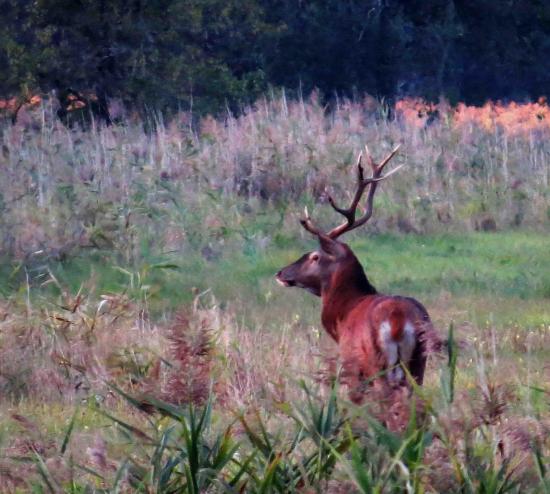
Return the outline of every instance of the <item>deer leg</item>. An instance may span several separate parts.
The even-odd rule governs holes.
[[[342,356],[342,383],[346,385],[348,389],[348,395],[351,401],[356,404],[362,404],[368,383],[368,375],[367,370],[363,364],[361,357],[353,353],[351,355],[344,353]]]

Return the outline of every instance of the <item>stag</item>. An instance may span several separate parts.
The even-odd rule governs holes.
[[[310,217],[306,209],[304,218],[300,220],[301,225],[318,239],[320,249],[305,254],[296,261],[279,271],[275,278],[282,286],[303,288],[322,299],[322,323],[327,332],[338,344],[343,371],[351,399],[355,402],[361,402],[368,383],[382,384],[386,390],[410,385],[404,367],[408,370],[418,385],[422,384],[428,354],[441,344],[424,306],[414,298],[380,294],[370,282],[357,258],[348,245],[338,239],[342,235],[366,224],[372,215],[374,198],[379,182],[394,174],[402,165],[383,176],[383,169],[398,151],[399,145],[377,165],[365,146],[365,156],[373,175],[366,178],[362,164],[363,153],[359,154],[357,162],[357,186],[350,206],[346,209],[337,206],[332,196],[328,194],[328,200],[333,209],[345,218],[344,222],[327,232],[319,228]],[[361,217],[356,217],[359,204],[368,187],[368,193]]]

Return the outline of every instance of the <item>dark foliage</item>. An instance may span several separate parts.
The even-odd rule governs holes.
[[[480,103],[487,99],[533,99],[547,95],[550,84],[550,4],[542,0],[299,0],[154,0],[148,1],[92,0],[2,0],[0,10],[0,97],[18,96],[21,103],[34,94],[57,90],[60,118],[64,119],[76,107],[87,107],[108,124],[111,119],[105,106],[108,98],[120,98],[127,107],[141,111],[154,109],[166,112],[191,109],[199,113],[238,110],[239,105],[253,100],[270,85],[308,92],[317,87],[326,97],[367,93],[388,99],[408,95],[437,99],[442,95],[453,101]]]

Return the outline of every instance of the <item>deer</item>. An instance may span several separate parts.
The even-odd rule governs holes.
[[[345,218],[344,222],[328,231],[324,231],[316,225],[309,215],[307,208],[300,222],[304,229],[318,239],[319,249],[305,254],[296,261],[280,270],[276,275],[277,282],[286,287],[299,287],[322,299],[321,321],[324,328],[338,346],[343,372],[351,401],[360,404],[370,384],[378,384],[383,390],[400,389],[411,389],[411,380],[422,386],[428,353],[441,349],[441,342],[425,307],[416,299],[405,296],[380,294],[370,282],[362,266],[351,248],[340,240],[341,236],[366,224],[372,216],[375,193],[380,182],[388,178],[400,169],[402,165],[383,175],[383,170],[398,151],[398,145],[379,163],[375,163],[365,145],[365,156],[373,175],[367,178],[362,164],[363,152],[359,154],[357,161],[357,186],[349,208],[340,208],[330,194],[325,195],[333,209]],[[368,191],[361,217],[357,217],[357,209],[368,187]],[[408,378],[405,367],[412,378]]]

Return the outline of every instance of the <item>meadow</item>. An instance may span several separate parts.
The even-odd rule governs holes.
[[[184,112],[169,122],[154,114],[146,121],[121,111],[116,125],[98,128],[92,120],[68,128],[57,122],[47,100],[21,112],[19,124],[2,123],[0,169],[0,492],[312,492],[455,492],[459,493],[550,492],[550,143],[550,112],[546,103],[451,107],[404,99],[391,109],[375,100],[341,101],[329,110],[316,100],[288,101],[283,94],[262,100],[238,117],[194,119]],[[369,226],[346,237],[362,262],[371,281],[380,291],[414,296],[425,304],[447,345],[444,354],[431,358],[424,387],[414,389],[413,399],[390,405],[372,392],[361,407],[351,403],[339,378],[337,350],[321,328],[319,300],[296,289],[284,289],[274,282],[276,271],[316,245],[297,222],[305,206],[326,227],[338,222],[326,200],[325,189],[344,200],[353,188],[353,164],[364,144],[379,158],[399,143],[401,147],[393,165],[406,165],[380,187]]]

